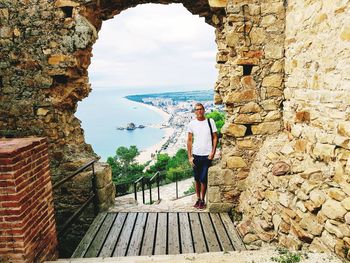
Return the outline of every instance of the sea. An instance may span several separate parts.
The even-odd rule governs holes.
[[[84,131],[85,139],[86,143],[91,144],[94,151],[101,157],[101,161],[106,161],[108,157],[114,157],[117,147],[124,146],[129,147],[135,144],[140,151],[144,150],[159,142],[165,135],[165,131],[159,128],[147,127],[140,129],[136,129],[132,131],[124,130],[117,130],[117,127],[125,126],[132,121],[136,125],[162,124],[164,120],[160,114],[146,107],[139,103],[126,99],[125,96],[131,95],[157,93],[162,92],[170,92],[175,90],[149,88],[131,89],[99,89],[95,88],[91,92],[88,97],[78,103],[78,107],[75,116],[81,120],[81,124]],[[189,91],[185,89],[174,91]]]

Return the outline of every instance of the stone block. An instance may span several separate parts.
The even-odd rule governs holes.
[[[75,7],[79,6],[79,3],[73,2],[75,1],[65,0],[56,0],[55,5],[57,7]]]
[[[322,206],[322,208],[321,210],[328,218],[333,219],[343,220],[344,215],[348,212],[346,210],[341,204],[341,203],[332,199],[328,199]]]
[[[340,122],[338,125],[338,134],[345,137],[350,137],[350,121],[343,121],[345,122]]]
[[[323,191],[316,189],[315,189],[311,191],[309,195],[311,200],[316,208],[320,208],[324,203],[326,200],[326,196]]]
[[[308,231],[309,232],[313,235],[316,236],[320,236],[324,228],[323,224],[319,224],[317,221],[315,216],[311,214],[307,214],[304,218],[302,218],[299,224],[301,228]]]
[[[258,147],[258,146],[253,140],[249,139],[246,139],[242,140],[238,140],[236,141],[238,148],[245,149],[252,149]]]
[[[257,103],[253,102],[249,102],[247,103],[240,108],[239,112],[242,113],[256,113],[261,112],[261,108]]]
[[[240,46],[240,42],[244,40],[240,38],[240,34],[236,33],[238,32],[232,31],[230,32],[226,35],[226,40],[227,46],[231,47],[235,47]]]
[[[279,111],[271,111],[264,117],[264,121],[268,122],[275,121],[281,119],[281,112]]]
[[[214,95],[214,103],[215,105],[219,105],[223,103],[223,100],[221,96],[218,92],[215,92]]]
[[[347,137],[337,135],[337,136],[334,137],[334,144],[337,146],[341,147],[345,149],[350,150],[350,139]]]
[[[257,99],[257,94],[256,90],[252,89],[251,90],[247,90],[234,92],[229,93],[227,97],[225,99],[225,103],[237,103],[253,101]]]
[[[260,123],[262,120],[261,115],[258,113],[254,113],[256,114],[240,114],[235,118],[234,122],[237,124],[245,124]]]
[[[300,240],[307,243],[311,243],[314,237],[314,236],[301,228],[298,224],[293,221],[291,221],[291,227],[290,232],[291,234],[296,236]]]
[[[262,86],[266,87],[270,87],[281,88],[281,87],[283,80],[283,75],[279,74],[273,74],[268,76],[263,79]]]
[[[287,208],[288,208],[291,202],[291,196],[287,193],[281,193],[279,194],[279,198],[278,200],[281,205]]]
[[[335,156],[335,145],[326,144],[316,143],[315,148],[314,146],[313,153],[314,155],[322,158],[326,157],[331,158]]]
[[[226,212],[230,211],[233,205],[232,203],[221,203],[223,202],[217,203],[213,203],[209,202],[208,204],[208,208],[209,212],[216,213],[222,212]]]
[[[246,167],[247,165],[247,164],[243,159],[242,157],[238,156],[232,156],[234,157],[229,157],[227,160],[227,168],[231,169],[242,168]]]
[[[278,202],[279,198],[279,194],[275,191],[272,191],[268,190],[264,192],[264,195],[265,199],[269,200],[271,203],[275,203]]]
[[[334,252],[335,244],[336,246],[337,241],[336,237],[331,234],[326,230],[325,229],[322,233],[320,240],[321,240],[323,244],[325,244],[327,248],[333,252]]]
[[[332,224],[330,221],[331,220],[327,220],[325,224],[325,228],[329,233],[333,234],[339,238],[343,238],[344,236],[342,232],[337,226]]]
[[[273,165],[272,171],[273,175],[278,176],[284,175],[290,172],[290,165],[285,162],[281,161],[278,162]]]
[[[312,242],[309,247],[309,250],[312,252],[325,253],[329,253],[332,251],[322,242],[321,238],[316,237]]]
[[[98,194],[97,194],[99,202],[99,207],[100,211],[104,211],[109,209],[108,208],[114,205],[115,196],[116,196],[114,183],[111,182],[110,184],[101,189],[98,189]]]
[[[256,83],[253,78],[252,76],[243,76],[240,81],[243,88],[246,89],[256,89]]]
[[[220,188],[218,187],[213,186],[213,188],[212,186],[208,192],[208,201],[211,203],[217,203],[221,202],[220,192]]]
[[[49,110],[50,109],[44,108],[38,108],[36,114],[39,116],[44,116],[48,114]]]
[[[302,139],[298,139],[297,141],[296,139],[294,146],[294,150],[297,152],[306,152],[308,143],[306,140]]]
[[[227,3],[227,0],[209,0],[209,3],[210,7],[217,8],[222,8],[226,7]]]
[[[265,100],[259,103],[261,104],[261,105],[265,111],[270,111],[279,109],[279,104],[277,100],[273,99],[267,99],[269,100]]]
[[[346,195],[343,191],[338,188],[330,188],[327,192],[328,196],[335,200],[340,201],[344,200],[346,196]]]
[[[277,18],[273,15],[266,15],[268,16],[264,16],[261,21],[261,26],[266,27],[273,25],[276,22]]]
[[[283,92],[280,88],[276,88],[269,86],[266,89],[266,98],[275,98],[273,97],[281,98],[283,96]]]
[[[101,162],[97,163],[95,168],[96,172],[97,184],[97,188],[102,188],[108,185],[112,182],[112,173],[111,169],[109,165],[105,163],[99,163]]]
[[[347,213],[346,213],[344,217],[345,221],[349,226],[350,224],[350,212],[349,212]]]
[[[285,9],[283,5],[283,2],[276,2],[274,3],[270,2],[268,3],[262,3],[261,6],[261,14],[263,15],[276,14],[280,14],[286,12],[284,11]]]
[[[252,125],[252,132],[254,135],[258,135],[271,134],[275,133],[281,130],[281,123],[278,121],[274,122],[265,122],[260,124],[254,125]]]
[[[230,123],[225,123],[225,124],[222,129],[222,133],[227,135],[230,136],[238,137],[242,137],[244,136],[247,129],[247,127],[243,125],[234,124]]]
[[[3,26],[4,27],[0,27],[0,38],[12,38],[13,34],[13,30],[9,27]]]
[[[295,122],[298,123],[309,123],[310,121],[310,113],[306,111],[300,111],[296,113],[295,118]]]
[[[348,41],[346,42],[350,41],[350,26],[348,25],[344,25],[341,31],[340,38],[343,41]]]
[[[286,236],[284,235],[280,235],[279,238],[278,244],[291,250],[295,250],[294,251],[300,250],[302,244],[299,240],[294,237],[290,235]]]
[[[257,240],[259,240],[259,237],[257,235],[248,233],[248,234],[244,236],[243,240],[244,244],[249,244]]]
[[[238,58],[235,62],[235,64],[243,66],[244,65],[255,65],[253,66],[259,65],[259,59],[257,58]]]
[[[345,199],[341,201],[341,203],[346,210],[350,211],[350,197],[349,197],[345,198]]]
[[[279,59],[283,58],[284,54],[284,46],[280,44],[271,43],[267,43],[264,49],[265,58],[270,59]],[[273,72],[276,72],[276,70],[275,68]]]
[[[266,33],[264,29],[262,28],[257,27],[253,27],[251,30],[250,34],[249,34],[251,42],[254,45],[259,45],[265,42],[266,38]]]

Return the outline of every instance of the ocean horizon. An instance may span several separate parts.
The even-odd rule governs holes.
[[[118,147],[122,146],[129,147],[132,145],[136,145],[140,152],[156,144],[165,136],[165,131],[159,128],[147,127],[130,131],[126,130],[117,130],[117,127],[124,126],[131,122],[137,125],[163,124],[164,120],[162,115],[139,103],[124,98],[129,95],[144,94],[161,93],[182,91],[186,92],[191,90],[176,90],[147,88],[137,89],[116,89],[112,90],[106,89],[97,89],[95,88],[86,99],[78,103],[78,107],[75,116],[81,120],[81,125],[84,131],[86,143],[91,144],[94,151],[101,157],[101,161],[106,161],[108,157],[113,157]]]

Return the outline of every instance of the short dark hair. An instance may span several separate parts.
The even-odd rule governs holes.
[[[196,103],[194,106],[194,111],[196,107],[199,106],[201,106],[204,110],[205,108],[202,103]]]

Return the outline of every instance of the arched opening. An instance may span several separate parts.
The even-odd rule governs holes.
[[[217,76],[215,65],[216,46],[214,28],[206,23],[202,19],[192,15],[180,4],[162,5],[147,4],[122,12],[113,19],[103,22],[98,41],[94,44],[92,62],[89,68],[89,75],[92,91],[79,105],[76,115],[82,122],[87,143],[92,144],[94,150],[100,156],[102,161],[106,161],[108,156],[114,156],[116,149],[120,146],[136,145],[140,150],[144,150],[160,141],[166,132],[162,129],[154,128],[150,124],[163,124],[163,119],[155,112],[123,98],[127,95],[198,90],[212,90]],[[143,130],[138,129],[131,131],[115,129],[121,127],[125,127],[129,123],[146,126]]]

